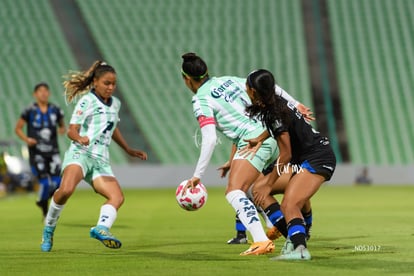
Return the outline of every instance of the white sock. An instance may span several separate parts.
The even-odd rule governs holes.
[[[226,195],[227,201],[231,204],[236,211],[241,221],[245,226],[252,236],[254,242],[268,241],[268,239],[265,233],[257,213],[257,211],[253,203],[248,199],[243,191],[239,190],[234,190],[230,192]]]
[[[111,228],[117,216],[117,210],[113,206],[109,204],[106,204],[101,207],[100,212],[99,218],[97,224],[98,225],[104,226],[108,228],[108,229]]]
[[[64,205],[59,205],[55,203],[53,198],[52,196],[51,202],[49,206],[48,212],[45,219],[45,226],[56,226],[58,220],[60,216],[60,214],[64,207]]]

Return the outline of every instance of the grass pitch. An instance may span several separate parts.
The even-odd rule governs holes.
[[[141,190],[125,190],[126,201],[120,212],[112,231],[123,243],[122,249],[117,250],[109,249],[89,237],[89,228],[96,223],[102,198],[90,190],[78,190],[69,201],[63,212],[56,230],[53,251],[48,253],[39,252],[42,227],[39,209],[34,205],[35,195],[11,196],[0,200],[1,225],[0,230],[0,275],[159,275],[318,275],[414,275],[414,226],[412,213],[414,209],[414,187],[332,187],[325,185],[313,199],[314,225],[309,247],[313,259],[308,262],[269,262],[269,256],[254,256],[242,257],[237,254],[246,249],[248,245],[227,245],[226,241],[234,235],[234,212],[224,198],[224,188],[209,188],[209,197],[206,206],[194,213],[181,210],[176,203],[173,189]],[[276,255],[284,242],[279,239],[276,243]]]

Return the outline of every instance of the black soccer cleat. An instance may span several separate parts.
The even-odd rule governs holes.
[[[248,243],[248,239],[247,236],[242,235],[238,235],[240,236],[237,236],[227,241],[227,244],[246,244]]]

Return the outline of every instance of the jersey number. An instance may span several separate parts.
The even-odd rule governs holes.
[[[107,126],[104,130],[103,133],[106,133],[107,131],[111,131],[114,125],[114,122],[110,121],[108,123],[107,121]]]

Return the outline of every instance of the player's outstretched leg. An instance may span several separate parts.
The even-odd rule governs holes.
[[[275,246],[273,242],[267,238],[257,214],[257,211],[253,203],[248,199],[243,191],[239,190],[234,190],[226,193],[226,198],[230,204],[231,204],[238,214],[240,219],[252,235],[254,242],[248,249],[240,254],[241,256],[252,255],[256,255],[267,254],[273,252]]]

